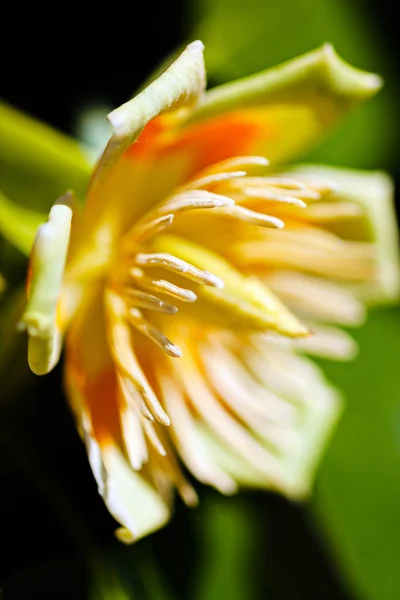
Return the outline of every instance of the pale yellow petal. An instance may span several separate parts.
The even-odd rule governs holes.
[[[69,244],[72,214],[72,202],[73,194],[69,192],[55,203],[50,211],[48,222],[39,227],[31,256],[29,285],[28,292],[28,303],[21,320],[20,329],[27,329],[29,335],[28,356],[29,365],[34,373],[41,375],[48,373],[54,366],[58,360],[61,348],[61,338],[62,332],[57,321],[57,310]]]

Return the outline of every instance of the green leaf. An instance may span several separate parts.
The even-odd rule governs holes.
[[[400,336],[400,323],[398,307],[374,312],[366,325],[354,335],[361,346],[360,355],[353,365],[328,364],[324,365],[330,379],[340,386],[347,396],[347,408],[331,444],[320,472],[314,501],[312,507],[330,543],[332,554],[339,567],[340,571],[363,600],[397,600],[400,596],[400,572],[397,567],[400,554],[400,539],[398,526],[400,521],[400,387],[398,352]]]
[[[246,598],[255,598],[254,580],[252,576],[254,563],[257,559],[256,550],[253,543],[256,538],[256,520],[252,518],[251,508],[243,497],[225,498],[212,495],[206,497],[200,506],[197,521],[201,545],[201,552],[200,557],[193,580],[193,588],[188,597],[194,600],[220,600],[224,598],[231,600],[242,600]]]
[[[83,198],[85,194],[90,175],[91,168],[78,143],[71,138],[32,118],[0,101],[0,189],[12,200],[30,208],[42,211],[47,211],[56,198],[62,195],[66,189],[73,188],[79,197]]]
[[[47,220],[47,215],[28,209],[12,202],[0,191],[0,235],[21,251],[24,255],[29,255],[35,238],[36,232],[40,224]]]

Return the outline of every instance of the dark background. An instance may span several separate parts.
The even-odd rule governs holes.
[[[173,599],[191,598],[191,582],[197,571],[201,544],[202,515],[216,494],[199,486],[202,506],[196,514],[177,503],[175,518],[167,528],[138,543],[126,553],[113,541],[112,534],[115,524],[100,500],[84,451],[65,402],[60,401],[60,369],[56,369],[48,378],[34,383],[28,394],[18,396],[1,426],[0,447],[0,470],[2,481],[0,500],[1,553],[4,557],[0,564],[1,586],[4,599],[87,598],[89,571],[84,556],[88,547],[100,548],[124,567],[135,588],[137,598],[147,598],[143,580],[149,563],[156,565]],[[189,0],[157,1],[128,5],[114,3],[101,10],[99,5],[90,11],[64,4],[46,10],[9,2],[1,16],[2,22],[0,96],[16,107],[67,132],[71,131],[80,107],[101,100],[114,107],[125,101],[163,57],[189,37],[184,21]],[[244,493],[232,501],[249,505],[262,532],[258,548],[251,550],[255,560],[253,589],[255,598],[277,600],[347,599],[347,595],[324,550],[307,511],[271,494]],[[396,61],[400,52],[395,0],[360,0],[358,9],[372,14],[377,34],[385,39]],[[399,185],[400,174],[394,160],[394,177]],[[14,408],[24,405],[16,420]]]

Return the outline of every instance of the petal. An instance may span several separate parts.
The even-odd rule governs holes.
[[[50,211],[48,221],[39,227],[32,252],[30,266],[30,274],[28,282],[28,303],[21,320],[20,329],[27,329],[29,335],[28,362],[33,372],[39,375],[48,373],[54,366],[58,360],[61,349],[61,342],[62,330],[60,326],[60,314],[57,315],[61,286],[67,254],[70,236],[72,213],[72,193],[69,192],[55,203]]]
[[[330,228],[338,235],[346,239],[352,239],[370,242],[374,245],[376,253],[375,277],[371,281],[357,285],[354,289],[357,295],[362,301],[372,304],[378,304],[394,302],[398,301],[400,290],[400,273],[399,244],[396,213],[395,214],[393,184],[389,176],[383,172],[372,172],[313,165],[302,165],[291,170],[290,172],[308,176],[315,180],[326,180],[334,182],[339,188],[331,199],[340,202],[350,202],[358,204],[364,212],[364,220],[340,222]]]
[[[1,102],[0,103],[0,186],[4,193],[22,205],[47,212],[54,198],[59,197],[66,189],[73,187],[77,192],[79,196],[83,196],[86,190],[90,175],[91,168],[77,142],[63,134]]]
[[[114,133],[109,141],[94,173],[82,218],[82,228],[80,237],[82,242],[82,252],[78,251],[75,261],[79,264],[82,259],[81,254],[97,256],[105,256],[103,262],[107,262],[115,236],[132,224],[132,219],[142,214],[149,207],[151,195],[159,201],[165,189],[163,174],[159,173],[154,179],[154,164],[150,163],[150,171],[134,161],[126,150],[131,146],[138,147],[147,136],[148,127],[164,116],[173,120],[175,114],[190,108],[197,102],[205,88],[205,72],[203,56],[203,45],[199,40],[188,45],[178,58],[152,83],[131,100],[108,114]],[[156,189],[152,195],[148,188],[155,184]],[[157,185],[161,183],[161,191]],[[167,171],[172,172],[168,166]]]
[[[313,145],[352,108],[378,91],[381,86],[380,77],[352,67],[339,58],[331,46],[327,44],[321,48],[261,73],[210,90],[179,125],[174,136],[164,140],[164,147],[160,144],[159,156],[168,154],[185,165],[185,175],[189,176],[208,165],[235,155],[264,155],[273,163],[284,162]]]
[[[322,454],[336,424],[341,411],[341,402],[339,394],[326,382],[318,368],[306,359],[296,356],[292,351],[279,348],[270,342],[268,352],[273,361],[267,359],[266,349],[262,349],[257,358],[258,379],[265,384],[266,406],[268,394],[272,391],[295,408],[296,419],[291,423],[285,423],[272,440],[266,427],[264,437],[258,426],[258,435],[253,433],[264,445],[268,452],[280,440],[279,449],[272,453],[278,463],[270,477],[261,466],[257,467],[249,462],[244,455],[232,449],[208,427],[199,428],[209,452],[220,468],[241,485],[248,487],[266,488],[275,490],[294,500],[303,499],[309,495]]]
[[[190,107],[198,101],[205,88],[205,72],[203,58],[203,44],[199,41],[195,41],[187,46],[180,56],[153,82],[134,98],[113,111],[108,116],[114,132],[106,148],[92,180],[91,195],[97,187],[106,178],[126,149],[137,140],[147,123],[162,113],[184,107]]]
[[[123,527],[116,530],[117,538],[126,543],[131,543],[164,525],[169,517],[169,510],[158,491],[142,473],[135,472],[129,465],[116,440],[111,437],[104,439],[100,442],[93,428],[91,408],[95,407],[96,401],[104,399],[107,404],[112,405],[112,397],[103,397],[110,391],[105,387],[96,387],[97,398],[89,398],[80,390],[77,376],[69,364],[66,375],[66,381],[69,398],[74,408],[80,431],[85,443],[93,473],[98,485],[98,490],[110,512]]]
[[[46,215],[26,208],[10,201],[5,195],[0,192],[0,234],[23,253],[29,256],[36,234],[37,230],[40,224],[46,221]]]
[[[115,532],[122,541],[131,542],[162,526],[169,517],[169,509],[152,480],[148,469],[144,468],[140,473],[134,470],[128,460],[128,454],[124,452],[123,423],[117,392],[117,376],[108,344],[101,286],[92,286],[83,299],[68,332],[67,339],[65,378],[68,399],[77,420],[80,433],[85,443],[93,473],[98,484],[98,490],[110,512],[123,527]]]

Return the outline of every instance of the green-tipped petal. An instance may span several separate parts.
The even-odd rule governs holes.
[[[0,235],[21,251],[24,255],[29,255],[34,241],[37,230],[40,224],[46,221],[46,215],[26,208],[12,202],[0,191]]]
[[[188,125],[230,114],[236,114],[237,119],[243,118],[244,122],[251,117],[251,113],[257,110],[257,117],[260,127],[259,135],[254,143],[254,148],[246,148],[246,153],[263,154],[274,162],[283,162],[312,145],[356,105],[374,95],[383,85],[378,75],[368,73],[350,66],[338,56],[330,44],[326,44],[320,48],[276,67],[246,78],[217,87],[206,93],[199,105],[193,110],[186,123]]]
[[[50,211],[48,221],[40,226],[36,237],[31,257],[28,296],[28,303],[21,320],[20,327],[26,329],[29,335],[28,360],[31,370],[38,375],[46,374],[52,369],[58,360],[61,348],[62,331],[57,320],[57,310],[70,236],[73,194],[69,192],[54,204]]]
[[[205,88],[205,71],[203,55],[203,44],[199,41],[195,41],[187,46],[180,56],[154,81],[140,93],[132,99],[110,113],[108,117],[112,125],[114,132],[105,150],[94,176],[92,191],[96,186],[102,182],[126,149],[137,140],[147,123],[163,112],[184,107],[190,107],[197,103]]]
[[[80,197],[84,196],[90,176],[91,168],[77,142],[65,135],[5,104],[0,101],[0,188],[6,195],[22,205],[41,210],[48,211],[54,198],[59,197],[65,189],[74,188]]]
[[[397,222],[394,205],[394,193],[392,180],[386,173],[377,171],[372,172],[314,165],[303,165],[291,170],[293,174],[298,173],[305,174],[315,178],[332,181],[339,188],[334,196],[338,201],[353,202],[358,204],[363,208],[365,217],[361,227],[356,227],[351,223],[338,223],[335,232],[344,237],[365,240],[374,244],[377,258],[375,277],[369,282],[357,285],[355,292],[365,302],[371,304],[385,304],[398,301],[400,294],[400,273],[399,244]]]
[[[103,458],[108,477],[108,488],[103,497],[110,511],[119,522],[124,526],[116,530],[116,534],[119,540],[126,543],[131,543],[165,525],[170,515],[170,511],[159,493],[148,482],[143,475],[132,470],[120,451],[115,447],[111,446],[103,450]]]
[[[121,526],[115,531],[117,538],[124,543],[131,543],[163,526],[168,521],[170,514],[170,508],[145,473],[133,470],[115,440],[101,444],[94,435],[91,412],[86,400],[79,389],[73,371],[66,369],[66,383],[68,391],[68,395],[74,411],[80,433],[85,444],[90,464],[98,487],[98,491],[110,512]]]

